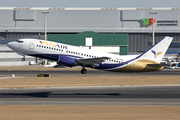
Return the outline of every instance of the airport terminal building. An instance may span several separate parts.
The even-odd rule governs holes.
[[[180,53],[180,8],[18,8],[7,7],[3,8],[0,8],[0,36],[2,45],[7,43],[7,42],[17,38],[23,38],[30,37],[40,39],[44,39],[44,31],[45,21],[47,21],[47,28],[48,40],[52,41],[61,42],[73,45],[87,47],[88,49],[92,49],[124,55],[129,54],[140,53],[148,49],[152,44],[152,22],[154,17],[155,42],[159,41],[166,36],[170,36],[174,38],[172,43],[168,51],[170,53]],[[0,54],[2,51],[0,48]]]

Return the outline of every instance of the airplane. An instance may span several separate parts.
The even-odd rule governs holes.
[[[86,74],[87,72],[86,67],[92,68],[100,70],[119,72],[144,72],[155,71],[159,71],[163,69],[163,65],[161,64],[160,63],[168,48],[173,39],[174,38],[170,37],[166,36],[166,37],[143,53],[139,55],[120,55],[108,53],[87,49],[81,48],[83,47],[74,46],[66,44],[43,40],[26,38],[22,39],[18,39],[17,41],[10,42],[6,45],[10,48],[15,51],[19,54],[23,56],[22,61],[26,60],[25,59],[25,55],[47,59],[55,61],[60,65],[66,66],[69,67],[82,66],[81,72],[82,74]]]

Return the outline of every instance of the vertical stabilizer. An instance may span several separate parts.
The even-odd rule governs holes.
[[[166,52],[169,46],[173,39],[172,37],[165,37],[165,38],[155,45],[153,46],[149,49],[137,57],[139,59],[143,59],[155,61],[155,62],[160,63]]]

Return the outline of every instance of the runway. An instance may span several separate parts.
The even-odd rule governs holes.
[[[80,70],[73,70],[75,69],[65,70],[67,69],[57,70],[56,68],[53,70],[45,70],[47,69],[41,70],[10,70],[12,71],[4,70],[0,70],[0,76],[3,77],[9,77],[13,74],[15,74],[17,78],[18,77],[37,77],[37,74],[42,74],[40,73],[47,74],[51,74],[52,77],[70,76],[103,76],[101,75],[106,76],[179,76],[180,74],[180,69],[172,70],[165,70],[153,72],[141,72],[133,73],[117,72],[102,71],[96,70],[88,70],[87,74],[82,74],[81,75]]]
[[[170,105],[179,106],[180,104],[180,85],[171,85],[167,86],[108,86],[86,87],[65,87],[43,88],[24,88],[0,89],[0,105]]]

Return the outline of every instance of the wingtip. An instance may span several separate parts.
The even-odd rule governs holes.
[[[164,37],[167,38],[171,40],[172,38],[173,40],[173,37],[167,36]]]

